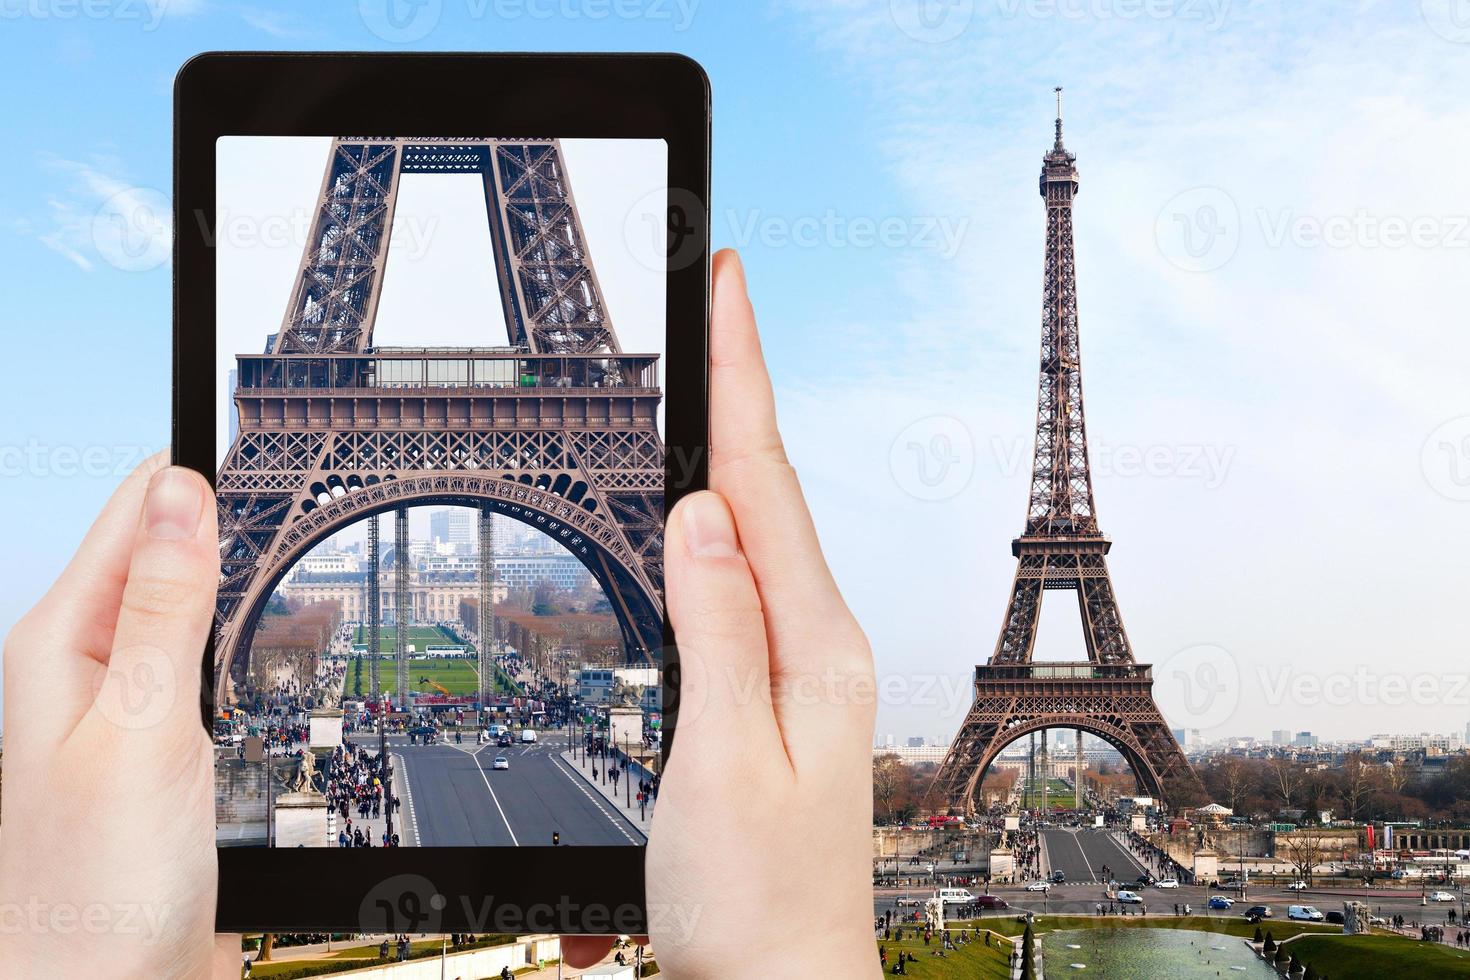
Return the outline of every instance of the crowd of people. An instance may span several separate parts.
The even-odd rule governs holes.
[[[385,808],[395,814],[401,807],[401,799],[391,792],[393,767],[385,755],[370,752],[345,739],[343,745],[334,749],[327,770],[325,793],[329,810],[336,811],[344,822],[338,834],[338,847],[398,847],[401,841],[397,833],[389,834],[385,829],[374,842],[372,831],[363,829],[362,822],[382,816]],[[358,826],[353,826],[353,811],[360,822]]]

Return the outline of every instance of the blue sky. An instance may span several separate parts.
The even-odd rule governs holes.
[[[1079,155],[1078,256],[1089,415],[1101,524],[1117,540],[1111,567],[1139,658],[1159,665],[1159,699],[1174,720],[1223,734],[1306,727],[1328,734],[1461,729],[1470,721],[1464,563],[1470,492],[1470,349],[1462,295],[1470,249],[1463,161],[1470,159],[1470,24],[1456,0],[1273,3],[1220,0],[685,0],[428,0],[388,21],[383,0],[326,4],[0,0],[0,60],[8,141],[0,199],[5,336],[14,349],[0,394],[0,459],[8,557],[0,578],[0,632],[9,627],[60,567],[118,477],[117,469],[168,438],[169,273],[118,251],[105,203],[120,193],[147,200],[169,187],[171,76],[187,57],[206,49],[675,50],[699,59],[714,81],[714,239],[743,248],[795,459],[838,576],[896,687],[880,709],[880,733],[948,735],[964,710],[966,673],[990,654],[1013,568],[1007,545],[1023,518],[1026,446],[1033,421],[1043,218],[1035,177],[1051,137],[1052,85],[1066,85],[1068,146]],[[1066,656],[1069,627],[1045,610],[1042,647]]]

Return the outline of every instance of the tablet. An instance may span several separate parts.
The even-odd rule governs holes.
[[[709,115],[708,79],[691,60],[665,55],[213,54],[190,60],[176,79],[174,460],[211,476],[217,493],[222,565],[213,636],[202,660],[202,721],[213,743],[220,931],[348,931],[378,933],[643,933],[643,855],[674,720],[677,668],[663,603],[663,518],[676,497],[705,485]]]

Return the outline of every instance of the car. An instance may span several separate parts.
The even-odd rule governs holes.
[[[507,748],[512,746],[512,740],[509,735],[500,735],[496,741],[497,747]]]
[[[1147,874],[1143,874],[1137,877],[1136,882],[1143,887],[1153,883],[1153,877]]]
[[[895,906],[899,907],[912,906],[917,906],[921,904],[922,900],[918,898],[902,896],[895,899]]]
[[[1126,904],[1142,904],[1142,899],[1137,893],[1127,890],[1122,890],[1117,893],[1116,899],[1119,903]]]
[[[1156,882],[1155,887],[1162,889],[1175,889],[1179,888],[1179,882],[1175,879],[1163,879]]]
[[[503,756],[496,756],[492,763],[492,770],[509,770],[509,762],[507,757]]]
[[[1060,884],[1066,882],[1066,875],[1064,871],[1060,870],[1054,870],[1051,874],[1049,880],[1055,884]]]
[[[1035,881],[1026,886],[1027,892],[1048,892],[1052,884],[1046,881]]]
[[[1345,920],[1343,911],[1333,910],[1327,912],[1325,916],[1325,921],[1330,924],[1344,924]]]
[[[1306,890],[1309,887],[1305,881],[1298,880],[1290,883],[1284,886],[1287,890],[1300,891]]]
[[[1403,880],[1409,877],[1409,873],[1405,870],[1399,869],[1392,872],[1389,877],[1395,880]]]
[[[1291,905],[1288,910],[1288,920],[1319,922],[1325,920],[1323,913],[1311,906],[1299,905]]]
[[[1216,910],[1228,910],[1232,908],[1233,904],[1233,900],[1223,896],[1212,896],[1208,902],[1208,908]]]
[[[973,904],[976,908],[996,910],[1008,908],[1008,904],[998,896],[986,894],[975,897]]]
[[[523,744],[534,744],[538,741],[537,732],[533,729],[526,728],[521,731],[519,741]]]
[[[1261,905],[1256,905],[1251,907],[1244,913],[1244,917],[1258,919],[1269,918],[1273,916],[1273,911],[1269,906]]]
[[[1434,902],[1453,902],[1457,901],[1457,897],[1452,893],[1445,891],[1435,891],[1428,896],[1428,900]]]

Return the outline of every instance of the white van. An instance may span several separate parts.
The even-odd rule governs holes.
[[[972,904],[976,901],[976,897],[969,890],[960,888],[941,888],[938,893],[943,904]]]
[[[521,731],[519,740],[523,744],[533,744],[537,742],[537,734],[535,730],[527,728]]]
[[[1322,912],[1311,906],[1293,905],[1288,907],[1288,919],[1300,921],[1323,921],[1325,917]]]

